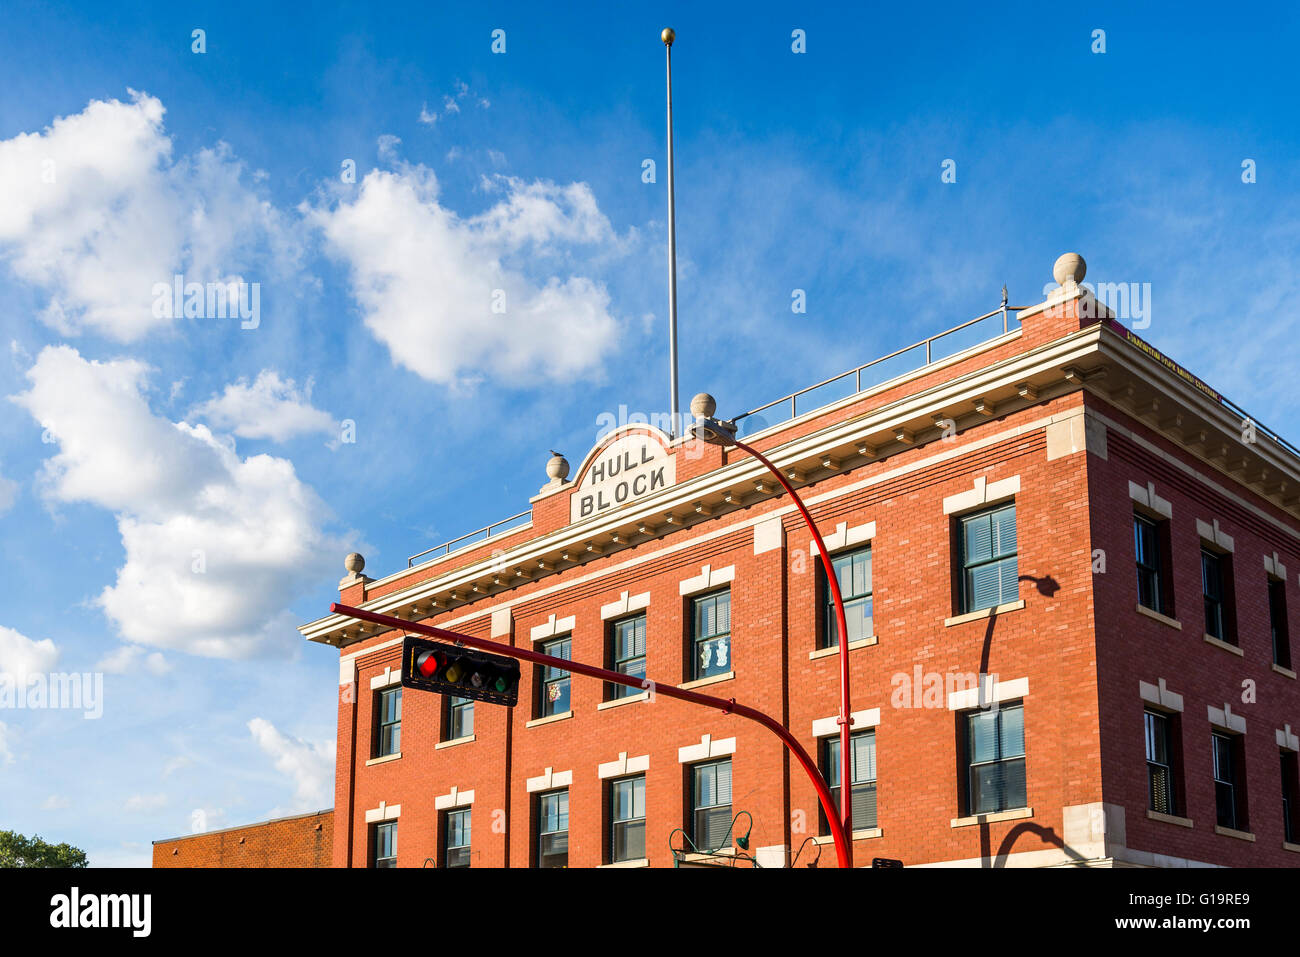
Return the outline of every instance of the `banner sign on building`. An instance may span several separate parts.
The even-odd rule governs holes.
[[[571,498],[571,523],[618,507],[675,484],[675,459],[655,436],[644,432],[635,432],[623,435],[600,450],[589,464]]]
[[[1116,319],[1108,319],[1109,327],[1135,347],[1205,395],[1217,402],[1222,402],[1221,395],[1201,379],[1160,352],[1139,337]]]

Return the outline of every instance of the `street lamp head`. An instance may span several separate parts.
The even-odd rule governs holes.
[[[675,38],[675,31],[671,28],[664,28],[661,33],[661,41],[667,46],[671,46]]]
[[[737,427],[734,422],[722,421],[712,417],[700,415],[696,417],[695,423],[689,428],[695,438],[709,444],[726,448],[736,445],[736,435]]]

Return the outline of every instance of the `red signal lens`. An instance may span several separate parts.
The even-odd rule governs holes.
[[[439,666],[439,662],[437,656],[431,652],[423,652],[416,658],[416,668],[420,675],[426,678],[431,677],[437,670]]]

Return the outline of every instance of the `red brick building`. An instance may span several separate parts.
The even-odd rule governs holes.
[[[840,653],[851,656],[856,860],[897,857],[909,866],[1300,865],[1296,757],[1300,702],[1287,635],[1300,635],[1300,455],[1202,382],[1125,330],[1083,283],[1083,260],[1065,255],[1054,270],[1060,287],[1041,304],[917,345],[914,369],[873,385],[882,365],[851,371],[834,402],[809,395],[741,419],[741,434],[793,479],[833,552],[851,618],[846,651],[827,625],[826,588],[806,530],[789,500],[754,458],[634,424],[605,434],[573,473],[556,457],[529,513],[485,538],[373,581],[352,556],[340,602],[696,688],[764,710],[784,723],[827,770],[835,765]],[[666,866],[705,850],[768,866],[835,865],[813,787],[770,732],[744,720],[645,692],[616,698],[616,688],[524,665],[519,707],[456,707],[443,697],[399,688],[400,634],[334,614],[301,627],[304,637],[340,650],[335,866]]]
[[[153,868],[173,867],[200,868],[226,867],[273,868],[281,867],[300,868],[330,867],[332,863],[333,810],[323,810],[273,820],[158,841],[153,843]]]

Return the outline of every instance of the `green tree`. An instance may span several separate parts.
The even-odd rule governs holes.
[[[38,836],[28,838],[13,831],[0,831],[0,868],[84,868],[88,866],[85,852],[66,843],[55,845],[47,843]]]

